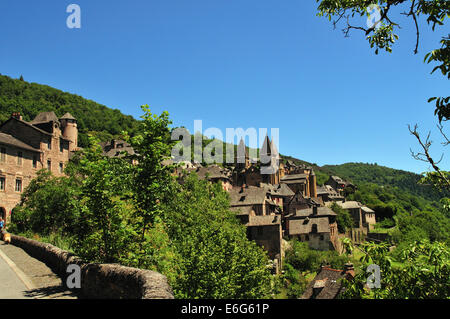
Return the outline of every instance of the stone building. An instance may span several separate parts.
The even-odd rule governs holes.
[[[271,184],[279,184],[281,179],[284,175],[284,165],[280,161],[279,153],[274,142],[270,140],[268,136],[266,136],[261,150],[260,151],[260,159],[259,163],[254,163],[250,160],[248,152],[242,139],[239,144],[237,150],[237,154],[235,154],[235,168],[233,172],[233,184],[237,186],[247,185],[250,186],[258,186],[262,183]]]
[[[282,262],[282,238],[281,215],[269,215],[267,216],[249,216],[248,222],[244,224],[247,228],[247,238],[254,241],[266,251],[267,251],[269,258],[274,261],[274,269],[277,274],[281,270]]]
[[[317,196],[322,199],[323,203],[338,201],[342,201],[345,199],[344,196],[340,195],[334,188],[329,185],[324,185],[322,186],[317,188]]]
[[[348,187],[352,189],[353,191],[356,190],[356,186],[350,182],[344,180],[338,176],[330,176],[326,183],[324,184],[329,185],[340,195],[344,195],[344,189]]]
[[[307,242],[310,247],[319,250],[335,250],[337,245],[338,231],[337,232],[336,214],[330,208],[313,206],[312,208],[298,210],[293,214],[286,216],[285,228],[285,233],[291,238],[295,237],[300,241]]]
[[[305,291],[300,299],[333,299],[337,298],[342,291],[342,280],[351,280],[355,277],[355,273],[353,265],[349,263],[347,263],[342,270],[333,269],[328,266],[322,266],[320,270],[314,279],[310,282]]]
[[[356,201],[346,201],[344,202],[336,202],[340,207],[349,211],[354,223],[353,228],[350,234],[351,239],[356,242],[362,242],[367,234],[373,229],[376,222],[375,216],[375,212],[369,208]]]
[[[44,112],[37,115],[33,121],[25,122],[19,113],[15,113],[5,122],[0,127],[0,213],[2,217],[9,219],[13,208],[19,203],[22,192],[41,169],[48,169],[56,176],[61,176],[67,163],[73,152],[77,150],[78,132],[76,120],[69,112],[59,119],[54,112]]]

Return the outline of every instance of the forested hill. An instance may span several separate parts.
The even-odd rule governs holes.
[[[322,172],[327,173],[330,175],[336,175],[351,181],[357,185],[364,183],[373,183],[382,186],[387,186],[396,187],[409,193],[430,200],[437,201],[445,195],[449,197],[449,194],[439,194],[432,186],[422,185],[418,183],[422,176],[414,173],[390,168],[376,164],[360,163],[347,163],[340,165],[326,165],[321,167]]]
[[[8,119],[13,112],[20,112],[26,121],[32,120],[38,113],[48,111],[54,111],[58,117],[70,112],[78,120],[79,134],[79,144],[83,147],[87,145],[87,133],[91,131],[102,140],[106,140],[118,135],[124,130],[132,134],[138,130],[139,122],[131,116],[122,114],[119,110],[109,108],[105,106],[77,95],[64,92],[46,85],[31,83],[17,79],[13,79],[7,76],[0,75],[0,124]]]

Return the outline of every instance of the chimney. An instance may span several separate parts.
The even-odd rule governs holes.
[[[317,216],[318,214],[318,208],[315,204],[312,208],[313,214],[313,216]]]
[[[20,113],[18,112],[13,112],[11,116],[12,118],[16,118],[17,119],[22,120],[22,117]]]
[[[355,274],[354,267],[352,263],[349,262],[344,265],[344,272],[346,275],[346,277],[347,279],[354,278]]]

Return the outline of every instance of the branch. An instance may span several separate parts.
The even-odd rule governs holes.
[[[410,125],[408,125],[408,128],[411,134],[412,135],[416,137],[419,143],[423,149],[424,153],[415,153],[411,151],[413,158],[430,163],[438,175],[439,179],[441,179],[449,188],[450,186],[450,181],[446,177],[441,171],[437,165],[442,160],[443,156],[443,154],[438,162],[435,162],[432,158],[429,153],[429,149],[432,143],[429,138],[430,138],[430,132],[429,132],[425,141],[426,142],[423,142],[417,130],[418,126],[417,127],[417,123],[412,130]]]

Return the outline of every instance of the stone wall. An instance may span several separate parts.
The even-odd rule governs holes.
[[[20,236],[12,235],[11,240],[12,244],[21,248],[31,256],[43,262],[62,278],[65,284],[67,276],[71,274],[66,272],[68,266],[72,264],[77,264],[81,270],[81,288],[79,290],[80,297],[90,299],[173,299],[173,292],[167,281],[167,278],[161,274],[153,271],[127,267],[115,264],[89,264],[84,262],[79,258],[70,253],[52,245],[28,239]]]

